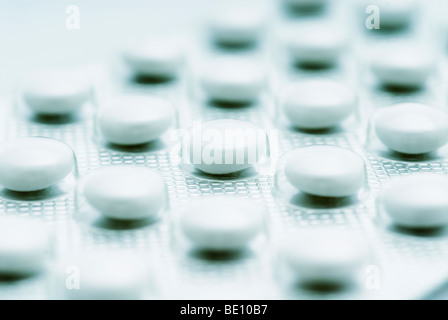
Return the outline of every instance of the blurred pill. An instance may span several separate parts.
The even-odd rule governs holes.
[[[250,167],[258,163],[266,153],[267,138],[266,131],[248,122],[228,119],[220,119],[199,124],[193,127],[185,138],[184,143],[184,147],[190,161],[196,168],[206,173],[214,175],[220,175],[234,173]]]
[[[214,196],[195,200],[185,208],[183,213],[180,218],[180,225],[184,235],[194,244],[197,249],[209,251],[231,251],[240,250],[246,247],[252,239],[262,232],[263,224],[263,208],[253,200],[236,196]]]
[[[67,259],[58,262],[54,269],[54,282],[55,290],[58,299],[77,300],[139,300],[144,299],[150,285],[148,271],[144,262],[127,253],[99,252],[95,253],[87,253],[75,258]]]
[[[178,72],[182,63],[183,57],[183,52],[181,44],[175,39],[171,37],[151,37],[139,42],[135,43],[127,48],[123,53],[124,61],[136,76],[159,77],[167,78],[175,76]]]
[[[364,6],[363,7],[364,9],[368,6],[376,6],[379,11],[379,27],[385,29],[396,29],[405,27],[411,24],[415,13],[417,12],[417,2],[414,0],[392,0],[394,1],[386,0],[365,0],[361,2]],[[364,10],[362,10],[362,13],[365,14]]]
[[[238,103],[245,103],[254,101],[258,98],[265,86],[265,74],[262,67],[258,64],[250,60],[243,58],[222,58],[211,61],[204,69],[201,76],[201,81],[202,87],[210,99],[221,102]]]
[[[265,17],[263,12],[256,7],[251,8],[233,8],[235,9],[221,11],[213,15],[209,24],[212,37],[216,43],[226,45],[241,45],[252,44],[258,41],[262,33],[265,22]]]
[[[308,65],[327,66],[335,64],[341,56],[346,46],[347,41],[345,33],[343,28],[326,23],[302,23],[296,27],[291,28],[286,35],[287,48],[294,62],[300,65]]]
[[[310,80],[288,85],[281,94],[280,101],[282,108],[291,124],[297,128],[306,129],[319,129],[332,127],[338,125],[351,114],[353,113],[356,107],[356,98],[355,94],[351,88],[338,82],[331,80]]]
[[[401,103],[380,110],[375,118],[374,123],[375,132],[380,141],[390,149],[394,151],[406,154],[421,154],[434,151],[446,144],[448,140],[448,115],[444,112],[434,107],[416,103]]]
[[[372,71],[380,82],[385,86],[398,87],[421,87],[429,77],[434,68],[435,62],[434,54],[427,48],[421,45],[404,44],[402,45],[394,45],[385,47],[374,55],[372,61]]]
[[[50,237],[43,223],[33,220],[14,217],[0,217],[0,275],[13,276],[26,276],[41,271],[46,265],[50,243]]]
[[[29,78],[22,87],[22,97],[26,105],[35,113],[41,115],[48,115],[52,116],[72,114],[79,110],[91,97],[91,87],[88,81],[83,77],[77,74],[66,71],[50,71],[37,74]]]
[[[311,146],[294,150],[288,154],[284,169],[286,177],[292,185],[300,191],[313,195],[325,197],[342,197],[354,195],[364,186],[365,180],[365,169],[363,159],[354,152],[342,148],[330,146]]]
[[[319,9],[321,9],[328,4],[328,0],[284,0],[284,4],[289,8],[295,10],[311,11]]]
[[[133,220],[153,218],[157,217],[165,207],[168,201],[163,177],[157,172],[146,168],[133,166],[123,166],[118,166],[104,167],[90,174],[86,179],[84,187],[84,195],[89,204],[106,218],[121,220]]]
[[[58,140],[47,138],[25,138],[10,142],[0,148],[0,184],[5,188],[15,191],[24,192],[42,190],[56,184],[65,178],[74,169],[75,163],[73,150],[66,144]]]
[[[381,202],[385,211],[396,225],[411,228],[434,228],[448,225],[448,176],[435,174],[416,174],[414,175],[402,176],[394,178],[384,185],[381,195]]]
[[[99,112],[98,117],[98,124],[101,133],[108,142],[119,145],[136,145],[150,142],[157,139],[168,130],[174,119],[174,108],[169,102],[161,98],[148,96],[135,96],[132,95],[119,97],[103,107]]]
[[[308,284],[322,283],[343,285],[354,281],[362,267],[368,262],[370,254],[369,248],[365,240],[359,235],[349,230],[323,227],[298,230],[297,234],[287,239],[283,244],[280,250],[280,256],[282,260],[292,273],[296,280]]]

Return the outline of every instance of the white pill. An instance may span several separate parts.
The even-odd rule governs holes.
[[[154,218],[158,216],[165,207],[168,201],[164,179],[160,174],[147,168],[130,166],[114,166],[110,167],[104,167],[90,174],[86,179],[84,187],[84,195],[89,204],[107,218],[122,220],[132,220]]]
[[[5,145],[0,148],[0,185],[7,189],[23,192],[42,190],[56,184],[65,178],[69,173],[73,171],[75,163],[73,150],[66,144],[58,140],[46,138],[33,138],[20,139]]]
[[[210,197],[198,199],[187,206],[180,218],[180,225],[184,235],[199,249],[203,250],[218,251],[231,251],[243,249],[262,231],[263,225],[263,208],[253,200],[236,196],[212,196]]]
[[[130,254],[118,253],[101,253],[84,254],[80,257],[78,257],[59,262],[55,269],[54,285],[59,298],[71,300],[137,300],[144,299],[147,292],[149,276],[144,262],[134,257]],[[70,283],[70,288],[66,285]]]
[[[301,191],[313,195],[327,197],[342,197],[354,195],[364,186],[365,180],[365,169],[363,160],[356,153],[342,148],[330,146],[312,146],[293,150],[287,157],[284,170],[286,177],[291,184]]]
[[[124,53],[124,61],[135,74],[141,76],[168,77],[175,76],[179,70],[183,60],[183,50],[181,44],[173,38],[169,37],[152,37],[140,42],[136,43],[130,46]]]
[[[361,13],[364,14],[364,18],[367,16],[365,11],[367,7],[372,5],[377,7],[379,11],[379,28],[399,28],[404,27],[410,24],[417,9],[415,0],[396,0],[392,1],[386,0],[364,0]],[[371,14],[373,12],[368,12]]]
[[[434,68],[435,62],[435,57],[427,48],[422,45],[401,44],[403,45],[393,45],[386,47],[379,51],[374,56],[372,60],[372,70],[375,75],[382,84],[387,86],[410,87],[417,87],[423,85],[430,75]]]
[[[44,268],[47,260],[50,243],[50,237],[44,225],[37,221],[14,217],[0,217],[0,274],[4,275],[23,276],[38,272]]]
[[[210,174],[219,175],[237,172],[257,164],[266,153],[266,131],[250,123],[237,120],[223,119],[202,123],[193,127],[185,138],[184,142],[184,151],[187,152],[187,157],[194,166],[202,171]]]
[[[256,42],[260,37],[265,23],[264,14],[255,7],[253,8],[237,8],[230,10],[221,11],[213,16],[210,22],[210,29],[213,39],[218,43],[232,45],[248,44]]]
[[[352,114],[356,107],[356,98],[355,94],[351,88],[343,84],[330,80],[309,80],[299,83],[295,83],[287,86],[281,95],[280,100],[281,105],[289,121],[297,128],[310,129],[328,128],[338,125],[351,114]]]
[[[406,154],[421,154],[434,151],[446,144],[448,140],[448,115],[439,109],[425,105],[416,103],[401,103],[380,110],[374,119],[374,126],[376,134],[380,141],[390,149],[394,151]]]
[[[221,58],[210,62],[204,69],[201,76],[201,83],[204,90],[210,99],[225,102],[250,102],[258,98],[265,86],[265,74],[263,68],[258,64],[250,60],[243,58]]]
[[[22,97],[26,105],[34,112],[41,115],[62,115],[71,114],[79,110],[91,97],[91,87],[87,80],[79,75],[65,71],[51,71],[33,75],[24,85],[22,89]]]
[[[387,183],[381,193],[381,203],[384,207],[384,211],[390,216],[395,224],[399,226],[411,228],[428,228],[439,227],[448,225],[448,188],[448,177],[444,175],[432,174],[418,174],[396,177]]]
[[[173,122],[174,116],[174,109],[170,103],[162,98],[147,96],[134,96],[123,96],[114,100],[99,111],[98,118],[99,129],[106,140],[112,143],[120,145],[136,145],[150,142],[157,139],[164,133],[165,133]]]
[[[342,28],[325,23],[303,23],[294,28],[291,29],[287,36],[287,46],[291,56],[296,63],[303,64],[330,65],[336,63],[346,47],[346,36]]]
[[[359,235],[349,230],[322,227],[299,230],[296,235],[287,239],[280,248],[280,257],[296,279],[303,283],[326,283],[345,284],[356,279],[359,272],[369,259],[370,254],[368,245],[364,239]]]

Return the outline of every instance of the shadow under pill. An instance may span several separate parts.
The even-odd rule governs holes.
[[[167,84],[175,81],[176,78],[171,76],[172,77],[166,76],[152,76],[140,75],[136,75],[131,78],[130,81],[131,84],[146,85],[148,86],[153,85]]]
[[[322,135],[339,134],[344,132],[343,128],[340,126],[334,126],[329,128],[313,129],[308,129],[298,128],[290,125],[289,129],[290,131],[307,134],[314,135]]]
[[[20,275],[14,274],[0,274],[0,283],[11,283],[26,280],[31,278],[35,276],[35,274],[24,274]]]
[[[57,115],[36,115],[38,114],[31,116],[30,120],[33,122],[41,124],[52,125],[61,125],[79,122],[81,119],[79,115],[79,114]]]
[[[109,149],[116,151],[123,152],[135,153],[148,152],[153,152],[160,151],[167,148],[166,144],[162,141],[163,140],[157,139],[156,140],[146,143],[135,145],[121,145],[110,143],[106,143],[106,147]]]
[[[437,238],[439,237],[446,236],[447,234],[447,229],[443,227],[421,228],[413,228],[394,225],[391,225],[388,229],[391,231],[401,234],[406,235],[421,237]]]
[[[97,220],[93,222],[93,226],[103,229],[112,230],[131,230],[146,227],[153,224],[155,221],[154,219],[150,219],[128,220],[123,220],[113,219],[101,217],[97,219]]]
[[[248,250],[221,251],[201,250],[197,249],[193,249],[190,253],[191,257],[212,262],[223,262],[240,260],[251,255]]]
[[[436,153],[438,152],[431,152],[420,154],[405,154],[390,150],[385,150],[387,151],[383,151],[379,152],[380,156],[384,157],[385,158],[397,161],[419,162],[426,161],[432,161],[442,158]]]
[[[343,291],[347,291],[352,286],[350,285],[345,283],[341,283],[319,282],[303,282],[305,283],[301,283],[297,284],[297,288],[300,290],[324,295],[328,295],[342,292]]]
[[[207,102],[207,107],[217,108],[222,109],[243,109],[250,108],[254,106],[254,103],[250,101],[232,102],[213,99]]]
[[[299,192],[293,196],[290,200],[290,204],[301,207],[312,209],[333,209],[347,207],[353,205],[358,202],[358,198],[356,195],[344,197],[324,197],[308,194],[303,192]]]
[[[60,188],[56,186],[51,186],[51,187],[41,190],[34,191],[24,192],[15,191],[4,188],[0,190],[0,196],[6,199],[20,201],[34,201],[45,200],[58,197],[66,193],[65,191]]]
[[[225,43],[217,41],[213,42],[214,49],[221,51],[227,51],[238,52],[238,53],[256,49],[258,47],[255,41],[248,42],[244,43]]]
[[[422,92],[424,88],[424,86],[406,86],[390,85],[386,85],[382,84],[377,88],[381,91],[395,94],[396,95],[403,95],[401,96],[412,94],[417,94]]]
[[[283,6],[284,12],[288,17],[293,18],[306,17],[311,16],[315,16],[323,14],[326,10],[324,5],[318,4],[306,6],[303,6],[291,4],[286,4]]]
[[[296,69],[304,71],[327,71],[335,68],[337,64],[333,63],[314,63],[296,62],[292,64],[295,70]]]
[[[213,180],[229,181],[241,179],[245,179],[254,177],[258,174],[256,170],[252,167],[250,167],[233,173],[216,175],[207,173],[196,168],[193,170],[192,174],[197,177],[202,179]]]

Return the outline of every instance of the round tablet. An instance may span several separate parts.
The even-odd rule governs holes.
[[[297,28],[293,28],[287,35],[287,47],[294,61],[300,64],[325,65],[330,65],[336,63],[346,46],[346,36],[342,29],[325,23],[302,23]]]
[[[151,37],[141,42],[135,43],[125,50],[123,55],[125,62],[132,71],[138,76],[167,77],[172,77],[177,73],[182,63],[183,57],[183,51],[179,42],[172,38],[168,37]]]
[[[210,99],[223,102],[228,102],[241,103],[250,102],[256,99],[260,94],[264,88],[265,84],[265,74],[261,66],[254,62],[243,58],[221,58],[213,61],[207,65],[202,74],[201,79],[201,83],[204,90]]]
[[[67,145],[59,140],[47,138],[33,138],[20,139],[5,145],[0,148],[0,183],[3,187],[14,191],[25,192],[42,190],[56,184],[65,178],[74,169],[75,163],[73,150]]]
[[[448,176],[435,174],[418,174],[414,175],[402,176],[394,178],[385,185],[380,198],[385,212],[390,216],[395,224],[399,226],[411,228],[431,228],[444,226],[448,225],[448,196]]]
[[[69,259],[65,262],[61,262],[56,266],[55,275],[55,285],[58,293],[61,294],[60,298],[71,300],[135,300],[144,299],[149,280],[148,271],[143,262],[129,254],[111,253],[102,253],[85,254],[80,257]]]
[[[91,87],[87,80],[77,74],[63,71],[50,71],[34,75],[24,85],[22,89],[22,97],[26,105],[35,113],[41,115],[62,115],[71,114],[79,110],[91,97]]]
[[[180,218],[180,225],[184,235],[199,249],[213,251],[231,251],[243,249],[262,231],[263,225],[263,209],[253,200],[236,196],[213,196],[205,198],[197,199],[185,208],[183,213]]]
[[[369,259],[369,248],[365,240],[355,233],[345,229],[336,229],[324,227],[316,227],[297,231],[296,235],[287,239],[280,248],[280,255],[282,260],[292,273],[293,276],[302,283],[324,283],[345,284],[354,280],[357,276],[359,272]]]
[[[98,122],[99,128],[102,134],[107,141],[118,145],[136,145],[150,142],[157,139],[168,130],[174,119],[174,109],[170,103],[162,98],[147,96],[123,96],[114,100],[99,111],[98,118]]]
[[[235,9],[219,12],[213,16],[210,22],[210,29],[213,39],[218,43],[226,45],[240,45],[254,43],[259,39],[265,22],[263,13],[255,8],[235,8]]]
[[[333,127],[339,124],[351,114],[353,113],[356,107],[356,98],[355,94],[351,88],[345,85],[332,80],[310,80],[299,83],[295,83],[287,86],[280,96],[281,105],[287,117],[291,124],[298,128],[309,129],[317,129]]]
[[[284,170],[286,177],[291,184],[301,191],[313,195],[327,197],[342,197],[354,195],[364,186],[365,180],[365,168],[363,160],[356,153],[342,148],[330,146],[312,146],[293,150],[287,157]]]
[[[372,70],[375,75],[382,84],[387,86],[408,87],[417,87],[423,85],[430,75],[434,68],[435,62],[435,57],[428,49],[422,45],[403,44],[399,46],[393,45],[382,49],[372,58]]]
[[[390,149],[394,151],[406,154],[421,154],[434,151],[446,144],[448,140],[448,115],[439,109],[425,105],[414,103],[401,103],[380,110],[374,120],[374,126],[376,134],[380,141]]]
[[[233,173],[240,171],[258,163],[262,157],[266,154],[266,131],[250,123],[237,120],[223,119],[202,123],[193,127],[185,138],[184,143],[184,149],[187,153],[190,163],[200,170],[209,174],[218,175]]]
[[[164,209],[168,201],[166,191],[164,179],[160,174],[147,168],[131,166],[114,166],[110,167],[104,167],[90,174],[86,179],[84,187],[84,195],[88,203],[105,217],[120,220],[132,220],[154,218]]]
[[[49,235],[44,225],[38,221],[14,217],[0,217],[0,274],[11,276],[25,276],[42,270],[45,266],[50,243]]]

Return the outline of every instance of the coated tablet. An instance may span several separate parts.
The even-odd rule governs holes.
[[[86,179],[84,187],[84,195],[89,204],[95,209],[99,211],[104,217],[120,220],[132,220],[154,218],[158,216],[168,203],[165,184],[164,180],[160,174],[147,168],[121,165],[121,166],[104,167],[90,174]]]
[[[71,114],[79,111],[84,104],[89,101],[91,94],[91,87],[87,79],[77,74],[66,71],[49,71],[35,75],[26,81],[22,89],[22,97],[26,105],[35,113],[41,115],[62,115]]]
[[[49,251],[50,243],[50,238],[44,224],[38,221],[23,218],[11,217],[0,217],[0,274],[11,276],[25,276],[40,271],[45,267]]]
[[[196,168],[208,174],[219,175],[234,173],[250,167],[258,163],[263,158],[266,153],[267,138],[266,131],[248,122],[229,119],[219,119],[198,124],[192,128],[183,142],[187,158]]]
[[[346,284],[356,279],[358,273],[363,266],[369,259],[369,248],[364,239],[357,234],[349,230],[343,229],[335,229],[324,227],[317,227],[297,231],[297,234],[286,239],[280,249],[280,255],[286,265],[290,270],[296,279],[303,283],[323,283]]]
[[[287,35],[287,47],[292,58],[296,62],[300,64],[321,65],[330,65],[336,63],[346,47],[346,36],[344,32],[340,27],[336,27],[326,23],[316,23],[303,23],[291,29],[291,30]]]
[[[263,68],[255,62],[245,58],[219,58],[209,63],[204,69],[201,76],[201,81],[202,87],[207,95],[210,99],[222,102],[244,103],[251,102],[257,99],[264,89],[265,83],[265,74]]]
[[[58,183],[74,170],[75,163],[73,150],[67,145],[59,140],[47,138],[37,138],[33,137],[20,139],[9,143],[0,148],[0,183],[3,187],[14,191],[25,192],[41,190],[45,189]]]
[[[161,98],[148,96],[134,96],[123,96],[102,107],[98,115],[98,123],[100,131],[103,136],[108,142],[119,145],[136,145],[150,142],[157,139],[168,130],[174,119],[174,108],[169,102]]]
[[[355,153],[346,149],[330,146],[311,146],[293,150],[287,157],[284,169],[286,177],[290,183],[300,191],[313,195],[327,197],[342,197],[354,195],[364,186],[365,180],[365,169],[363,159]]]
[[[319,129],[332,127],[338,125],[351,114],[353,113],[356,107],[356,98],[355,94],[351,88],[345,85],[332,80],[310,80],[288,85],[281,94],[280,101],[282,108],[290,123],[297,128],[308,129]]]
[[[416,103],[401,103],[382,109],[374,119],[374,126],[376,134],[383,144],[394,151],[406,154],[421,154],[434,151],[446,144],[448,140],[448,115],[439,109],[425,105]]]
[[[431,228],[440,227],[448,225],[448,196],[448,177],[444,175],[434,174],[416,174],[411,175],[395,177],[385,185],[382,191],[380,201],[386,213],[396,225],[411,228]]]
[[[123,53],[124,61],[134,74],[139,76],[158,77],[172,77],[177,74],[182,64],[183,58],[183,50],[180,42],[173,38],[169,37],[151,37],[139,42],[137,42],[129,46]]]
[[[435,56],[423,45],[405,44],[387,46],[383,48],[376,53],[372,59],[372,71],[377,78],[383,85],[401,87],[418,87],[423,85],[429,77],[433,70],[435,65]]]
[[[199,249],[213,251],[230,251],[239,250],[245,248],[251,240],[261,233],[263,226],[263,208],[258,205],[254,200],[233,196],[212,196],[194,201],[185,208],[183,213],[180,218],[180,224],[183,234]]]

